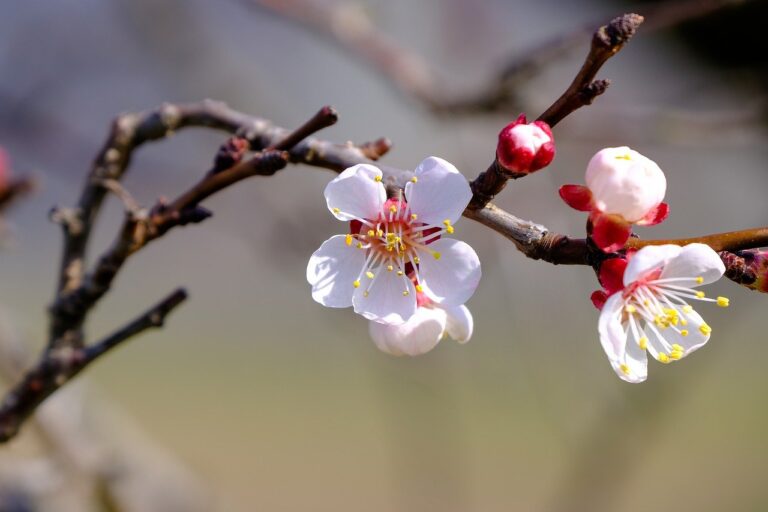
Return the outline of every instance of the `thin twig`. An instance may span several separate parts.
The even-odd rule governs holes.
[[[592,103],[594,99],[605,91],[610,83],[606,80],[595,80],[595,76],[606,61],[621,50],[636,32],[637,28],[643,21],[643,17],[636,14],[626,14],[612,20],[606,25],[599,28],[594,32],[590,49],[581,68],[568,88],[538,119],[547,123],[552,127],[568,115],[579,108]],[[470,203],[470,208],[479,209],[489,203],[505,187],[508,180],[522,177],[528,175],[511,173],[503,168],[495,157],[490,166],[471,183],[473,197]]]
[[[69,381],[87,366],[105,353],[127,340],[149,329],[161,327],[167,315],[188,297],[184,289],[177,290],[111,335],[89,347],[83,348],[63,347],[49,350],[13,389],[7,393],[0,407],[0,443],[6,442],[16,434],[21,425],[45,399]]]

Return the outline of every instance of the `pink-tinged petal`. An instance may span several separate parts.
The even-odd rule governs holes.
[[[624,354],[626,349],[627,337],[625,330],[621,323],[621,319],[623,307],[623,299],[621,294],[615,294],[608,298],[601,311],[598,324],[598,330],[601,344],[607,356],[612,363],[623,360]]]
[[[348,221],[356,219],[376,219],[379,215],[386,200],[386,191],[380,180],[382,176],[382,171],[372,165],[366,164],[359,164],[345,170],[327,185],[324,192],[328,208],[337,219],[344,221]]]
[[[596,214],[591,216],[592,224],[592,230],[591,237],[598,248],[607,253],[618,251],[624,247],[631,234],[631,225],[618,216],[603,214]]]
[[[397,325],[391,325],[374,322],[369,322],[369,333],[376,346],[383,352],[396,356],[408,355],[415,356],[423,354],[434,348],[441,339],[445,331],[446,321],[446,312],[440,309],[420,308],[405,323]]]
[[[621,290],[624,288],[623,279],[624,273],[628,264],[627,260],[623,258],[612,258],[607,260],[606,260],[601,264],[598,276],[599,282],[606,290],[608,295],[612,294]]]
[[[411,280],[403,276],[398,276],[395,271],[387,271],[383,266],[374,271],[376,280],[372,281],[363,275],[361,286],[355,290],[352,301],[355,312],[370,320],[388,324],[401,324],[407,321],[416,311],[416,290]],[[364,295],[367,290],[369,295]]]
[[[602,310],[609,296],[602,290],[598,290],[591,293],[590,299],[595,307],[599,310]]]
[[[652,271],[660,269],[666,265],[668,261],[677,256],[681,250],[679,246],[668,244],[667,245],[647,246],[640,249],[631,257],[624,273],[624,277],[623,281],[626,286],[646,276]]]
[[[444,308],[447,315],[446,332],[450,337],[459,343],[463,344],[469,341],[473,333],[473,318],[471,312],[464,304],[459,306],[452,306]]]
[[[669,213],[669,205],[662,202],[656,207],[650,211],[649,210],[648,214],[644,217],[635,223],[638,225],[645,226],[651,226],[656,225],[664,221],[668,217]]]
[[[617,375],[623,380],[630,383],[639,383],[647,380],[648,361],[646,351],[640,348],[638,344],[633,340],[627,340],[626,349],[623,359],[619,361],[612,362],[612,365]]]
[[[465,303],[471,297],[478,285],[481,275],[481,268],[479,258],[473,249],[464,242],[451,239],[441,239],[429,246],[430,252],[420,252],[419,275],[420,282],[424,286],[425,292],[434,302],[447,306],[458,306]]]
[[[324,306],[338,308],[351,307],[354,290],[353,283],[358,277],[365,262],[365,251],[346,245],[346,235],[336,235],[325,241],[317,251],[311,256],[307,268],[307,280],[312,287],[312,295],[313,299]]]
[[[592,193],[587,187],[579,185],[568,184],[562,186],[559,190],[559,194],[567,205],[579,211],[591,211],[593,208]]]
[[[685,286],[697,286],[703,284],[708,284],[717,281],[725,273],[725,267],[719,255],[707,245],[698,243],[694,243],[683,247],[675,257],[670,259],[664,268],[659,279],[682,277],[688,277],[692,278],[692,283],[675,283]],[[695,281],[697,277],[702,277],[701,284]]]
[[[452,223],[457,222],[472,197],[472,193],[466,178],[450,163],[438,157],[427,157],[415,170],[415,181],[409,181],[405,188],[405,195],[411,211],[417,215],[418,221],[428,224],[442,225],[444,221],[448,220]]]

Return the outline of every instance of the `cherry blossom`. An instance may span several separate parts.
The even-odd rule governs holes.
[[[560,195],[567,204],[577,210],[590,212],[589,222],[591,238],[600,249],[606,252],[613,252],[622,248],[631,234],[631,224],[644,225],[654,225],[660,223],[668,216],[669,208],[667,204],[662,202],[666,191],[666,179],[663,172],[656,163],[633,150],[625,146],[614,148],[606,148],[597,152],[589,162],[585,176],[586,186],[576,185],[563,185],[559,191]]]
[[[524,175],[548,166],[555,157],[555,145],[551,130],[548,124],[542,121],[535,121],[528,123],[525,114],[520,114],[517,120],[506,126],[499,134],[496,157],[499,163],[503,168],[516,175]]]
[[[373,321],[369,322],[369,333],[376,346],[382,351],[395,356],[415,356],[423,354],[431,350],[447,335],[463,345],[471,338],[473,331],[473,318],[469,310],[465,305],[453,306],[446,306],[434,303],[422,293],[417,293],[417,300],[418,306],[415,314],[403,324],[395,325],[379,323]]]
[[[307,269],[307,279],[311,286],[313,299],[328,307],[340,308],[353,306],[355,312],[371,320],[389,324],[402,324],[417,312],[416,294],[421,291],[432,301],[445,307],[460,306],[470,298],[479,283],[481,272],[478,256],[467,243],[443,237],[454,233],[454,225],[460,218],[472,195],[467,181],[451,163],[436,157],[429,157],[419,164],[410,180],[396,198],[387,199],[381,170],[371,164],[359,164],[347,169],[329,183],[324,192],[328,208],[337,219],[349,222],[349,233],[331,237],[311,256]]]
[[[709,298],[695,288],[716,281],[723,275],[725,268],[718,254],[707,245],[695,243],[682,247],[675,245],[646,246],[630,256],[628,261],[620,258],[605,260],[600,269],[600,281],[606,291],[593,294],[593,301],[601,310],[598,327],[601,343],[617,375],[626,382],[637,383],[647,379],[647,351],[659,362],[670,363],[681,359],[703,346],[709,340],[712,329],[688,302],[692,300],[715,303],[724,308],[730,304],[726,297]]]

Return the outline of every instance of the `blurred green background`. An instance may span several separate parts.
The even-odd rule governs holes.
[[[331,172],[293,165],[274,177],[248,180],[205,203],[216,215],[199,226],[179,229],[133,258],[87,328],[95,340],[181,284],[192,297],[163,328],[128,343],[86,372],[92,387],[128,411],[153,438],[172,450],[206,484],[216,511],[427,511],[674,511],[768,510],[768,432],[765,326],[766,297],[722,281],[709,291],[731,297],[731,309],[700,308],[714,332],[710,345],[680,365],[651,364],[648,383],[630,386],[616,378],[597,340],[597,314],[588,297],[599,285],[585,267],[557,267],[525,259],[504,238],[465,218],[457,226],[458,236],[476,247],[485,275],[469,306],[476,321],[474,338],[464,347],[447,340],[426,356],[402,360],[380,353],[368,338],[366,322],[349,311],[327,310],[312,301],[303,273],[310,254],[341,226],[326,211],[322,192]],[[589,37],[520,88],[518,109],[491,115],[437,117],[325,37],[241,2],[201,0],[74,0],[63,2],[11,2],[4,3],[0,17],[0,140],[18,171],[34,170],[44,183],[40,192],[11,212],[12,238],[0,255],[1,302],[25,338],[40,347],[60,251],[60,231],[45,216],[52,205],[71,205],[114,114],[209,97],[288,127],[297,126],[324,104],[335,105],[341,121],[320,135],[328,140],[361,142],[388,135],[395,144],[385,164],[410,169],[427,155],[441,155],[472,179],[492,161],[497,131],[523,110],[534,117],[566,88],[586,53]],[[580,110],[556,128],[558,156],[551,168],[508,186],[496,203],[559,232],[582,236],[585,218],[566,207],[555,193],[561,184],[582,182],[586,161],[602,146],[628,145],[655,160],[666,171],[671,218],[640,235],[657,238],[703,234],[766,224],[768,216],[766,158],[764,62],[734,70],[703,59],[691,32],[641,31],[600,73],[614,84],[593,106]],[[458,96],[480,89],[504,60],[575,28],[606,21],[634,6],[600,2],[469,0],[362,0],[357,2],[381,30],[426,59],[446,93]],[[189,130],[139,150],[124,184],[144,205],[178,192],[201,177],[224,136],[210,131]],[[121,205],[112,199],[93,239],[93,255],[110,242],[121,219]],[[733,8],[728,15],[751,19],[755,12]]]

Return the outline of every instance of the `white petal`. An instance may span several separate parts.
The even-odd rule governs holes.
[[[442,238],[429,245],[430,252],[420,252],[419,277],[427,295],[434,301],[445,306],[457,306],[463,304],[471,297],[478,285],[481,275],[481,268],[479,258],[473,249],[466,242]]]
[[[443,308],[447,315],[446,331],[449,336],[456,341],[462,344],[469,341],[473,332],[473,318],[471,312],[464,304],[459,306],[451,306]]]
[[[351,306],[354,289],[353,283],[358,277],[365,262],[365,251],[346,245],[346,235],[335,235],[324,242],[318,250],[311,256],[307,268],[307,279],[312,288],[312,296],[314,300],[328,307],[342,308]]]
[[[473,196],[466,178],[451,164],[439,157],[427,157],[415,170],[416,182],[407,182],[405,190],[405,195],[411,211],[418,215],[418,221],[430,224],[441,225],[446,219],[453,223],[457,221]]]
[[[689,286],[697,286],[701,284],[708,284],[716,281],[725,273],[725,268],[723,263],[717,252],[716,252],[707,245],[698,243],[694,243],[683,247],[679,254],[668,262],[661,274],[661,278],[690,277],[694,279],[697,277],[703,277],[703,283],[692,282]],[[683,285],[683,283],[675,283]]]
[[[616,364],[620,364],[626,351],[627,337],[625,330],[621,323],[621,314],[623,307],[623,299],[620,293],[615,293],[608,298],[600,313],[598,325],[598,330],[601,344],[612,365]]]
[[[639,383],[647,380],[647,373],[648,361],[646,351],[640,348],[634,340],[630,339],[625,346],[626,350],[622,362],[612,363],[615,371],[622,380],[632,383]]]
[[[682,313],[682,318],[686,319],[687,325],[678,324],[677,329],[689,332],[686,336],[670,327],[663,329],[657,328],[658,334],[649,328],[646,329],[649,339],[648,350],[655,359],[660,360],[660,353],[664,353],[667,358],[673,349],[673,345],[680,345],[683,349],[682,357],[686,356],[705,345],[710,338],[710,334],[705,334],[700,329],[705,323],[701,316],[697,312],[693,311],[690,313]]]
[[[416,312],[407,322],[397,325],[391,325],[370,321],[369,326],[369,333],[377,347],[384,352],[397,356],[405,355],[414,356],[426,353],[436,346],[441,339],[445,331],[446,321],[446,312],[437,308],[419,307]]]
[[[381,211],[386,199],[386,192],[382,183],[375,179],[382,176],[381,170],[369,164],[359,164],[345,170],[327,185],[324,192],[328,207],[332,214],[339,220],[346,221],[357,219],[376,219]]]
[[[355,290],[352,300],[355,312],[370,320],[388,324],[401,324],[407,321],[416,311],[416,292],[412,281],[404,276],[398,276],[395,271],[388,271],[381,265],[375,272],[376,276],[375,280],[369,288],[371,282],[367,277],[363,277],[361,286]],[[369,290],[368,296],[365,296],[365,290]],[[407,296],[402,293],[408,291]]]
[[[651,270],[663,267],[670,259],[675,257],[682,251],[681,247],[674,245],[657,245],[643,247],[631,257],[624,273],[623,282],[626,286],[641,278]]]

